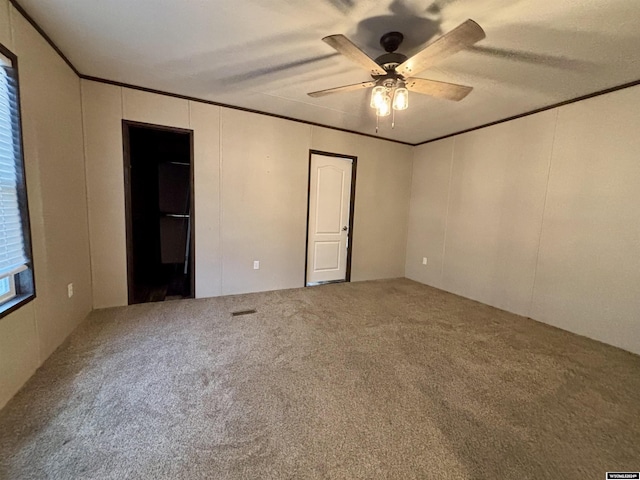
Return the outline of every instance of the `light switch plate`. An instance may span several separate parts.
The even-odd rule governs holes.
[[[256,270],[260,269],[260,261],[256,260],[254,260],[253,265],[253,269]]]

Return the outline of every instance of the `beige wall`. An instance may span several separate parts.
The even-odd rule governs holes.
[[[221,108],[200,103],[189,102],[190,126],[196,133],[194,137],[194,189],[196,193],[195,218],[196,271],[196,295],[200,298],[220,295],[222,291],[221,227],[221,193],[219,188],[221,171],[220,135],[221,115]]]
[[[118,236],[115,241],[112,231],[125,232],[125,218],[123,214],[125,207],[123,176],[123,162],[111,162],[112,158],[122,158],[122,129],[120,125],[122,113],[121,88],[81,81],[85,152],[87,196],[88,204],[91,251],[93,299],[94,308],[120,304],[122,298],[127,299],[126,267],[126,241]],[[124,271],[126,281],[117,281]]]
[[[222,112],[222,236],[223,294],[303,287],[306,232],[306,201],[310,126],[279,119],[225,108]],[[260,270],[253,270],[253,260],[260,260]]]
[[[442,275],[445,237],[454,139],[450,138],[415,148],[414,153],[409,220],[409,229],[407,243],[405,273],[406,277],[440,288]],[[422,265],[423,257],[427,257],[427,265]]]
[[[31,221],[37,297],[34,301],[0,320],[0,408],[19,389],[35,370],[85,317],[91,309],[91,282],[82,134],[82,123],[79,79],[43,39],[6,0],[0,2],[0,41],[17,55],[19,60],[25,164]],[[74,295],[70,300],[67,296],[67,283],[74,283]]]
[[[309,149],[315,149],[358,156],[352,280],[403,276],[411,173],[411,147],[266,116],[82,80],[90,228],[92,249],[94,309],[127,304],[125,227],[121,119],[194,129],[195,158],[195,199],[196,297],[298,287],[303,286],[304,278],[308,168]],[[260,270],[253,270],[253,260],[260,260]]]
[[[632,88],[562,107],[559,111],[544,218],[531,311],[533,318],[636,352],[640,352],[640,87]]]
[[[478,130],[456,138],[455,142],[450,182],[442,288],[526,316],[530,304],[552,142],[556,111],[547,111],[540,114],[501,124],[485,130]]]
[[[407,277],[639,353],[640,349],[640,210],[640,163],[636,160],[640,147],[640,87],[634,87],[415,148],[406,267]],[[428,266],[421,264],[423,256],[428,257]]]

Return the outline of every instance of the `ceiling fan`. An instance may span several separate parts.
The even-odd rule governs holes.
[[[385,116],[391,114],[391,109],[402,110],[408,107],[408,91],[456,101],[461,100],[471,92],[472,87],[414,77],[413,75],[421,72],[447,57],[474,44],[485,37],[485,31],[474,21],[469,19],[454,29],[431,42],[419,52],[410,58],[396,52],[405,37],[399,32],[390,32],[383,35],[380,40],[380,44],[386,52],[375,59],[371,58],[345,36],[340,34],[327,36],[321,39],[326,43],[355,63],[369,71],[372,80],[365,82],[337,87],[308,93],[312,97],[320,97],[331,94],[359,90],[372,87],[371,106],[376,109],[377,116]]]

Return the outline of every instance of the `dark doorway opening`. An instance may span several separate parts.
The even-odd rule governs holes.
[[[129,304],[152,302],[194,297],[193,150],[193,131],[187,130],[123,121],[124,158],[127,225],[128,289]]]

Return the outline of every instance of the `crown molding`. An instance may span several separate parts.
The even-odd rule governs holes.
[[[16,0],[9,0],[10,4],[27,20],[65,62],[79,78],[86,80],[172,97],[262,115],[343,132],[415,147],[500,124],[538,113],[628,88],[640,85],[640,79],[587,94],[568,100],[545,106],[523,113],[445,135],[416,143],[405,142],[380,136],[308,121],[252,109],[217,102],[195,97],[163,91],[146,87],[115,81],[83,74],[77,69],[46,33],[24,9]]]
[[[568,100],[559,102],[554,104],[538,108],[527,112],[474,127],[421,142],[419,143],[413,144],[413,146],[418,146],[423,145],[441,140],[488,127],[507,122],[531,115],[563,106],[592,98],[639,85],[640,85],[640,80],[636,80],[634,81],[608,88],[584,95]]]

